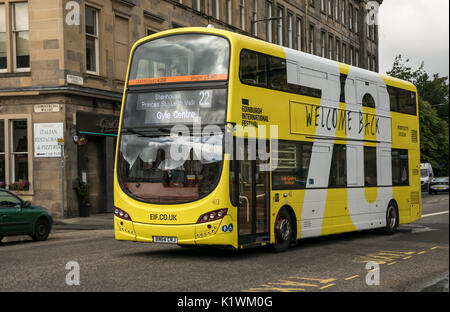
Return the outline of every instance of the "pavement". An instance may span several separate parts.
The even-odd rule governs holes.
[[[81,217],[58,219],[54,219],[53,230],[59,231],[80,230],[94,230],[109,229],[113,229],[113,213],[103,213],[101,214],[94,214],[87,217]]]

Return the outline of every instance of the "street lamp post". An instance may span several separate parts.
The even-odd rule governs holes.
[[[254,24],[258,22],[266,21],[267,23],[267,21],[278,20],[282,19],[282,17],[280,16],[278,17],[274,17],[262,19],[254,21],[250,21],[251,29],[251,35],[254,36],[255,36],[254,33]]]

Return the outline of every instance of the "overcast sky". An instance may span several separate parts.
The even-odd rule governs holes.
[[[425,61],[425,70],[431,75],[438,72],[441,76],[449,76],[449,0],[384,0],[379,10],[378,20],[379,22],[379,73],[385,73],[392,68],[393,61],[396,55],[402,54],[404,60],[410,59],[409,65],[415,70],[420,65],[421,61]]]

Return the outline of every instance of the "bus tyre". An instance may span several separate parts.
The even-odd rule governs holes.
[[[390,235],[394,234],[396,231],[398,227],[398,211],[396,205],[392,202],[390,202],[387,209],[386,214],[386,226],[384,230],[385,234]]]
[[[42,241],[47,239],[49,235],[50,231],[50,226],[49,222],[45,219],[39,219],[36,223],[34,232],[32,236],[33,240],[38,241]]]
[[[279,212],[276,218],[274,228],[275,239],[275,243],[273,244],[273,248],[275,252],[280,252],[284,251],[288,249],[292,238],[293,228],[292,220],[290,215],[286,208],[282,208]]]

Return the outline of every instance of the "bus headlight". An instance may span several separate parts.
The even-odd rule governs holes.
[[[223,208],[225,209],[220,209],[212,211],[209,212],[201,215],[198,220],[197,223],[201,223],[208,222],[220,219],[224,217],[227,213],[227,210],[229,209]]]

